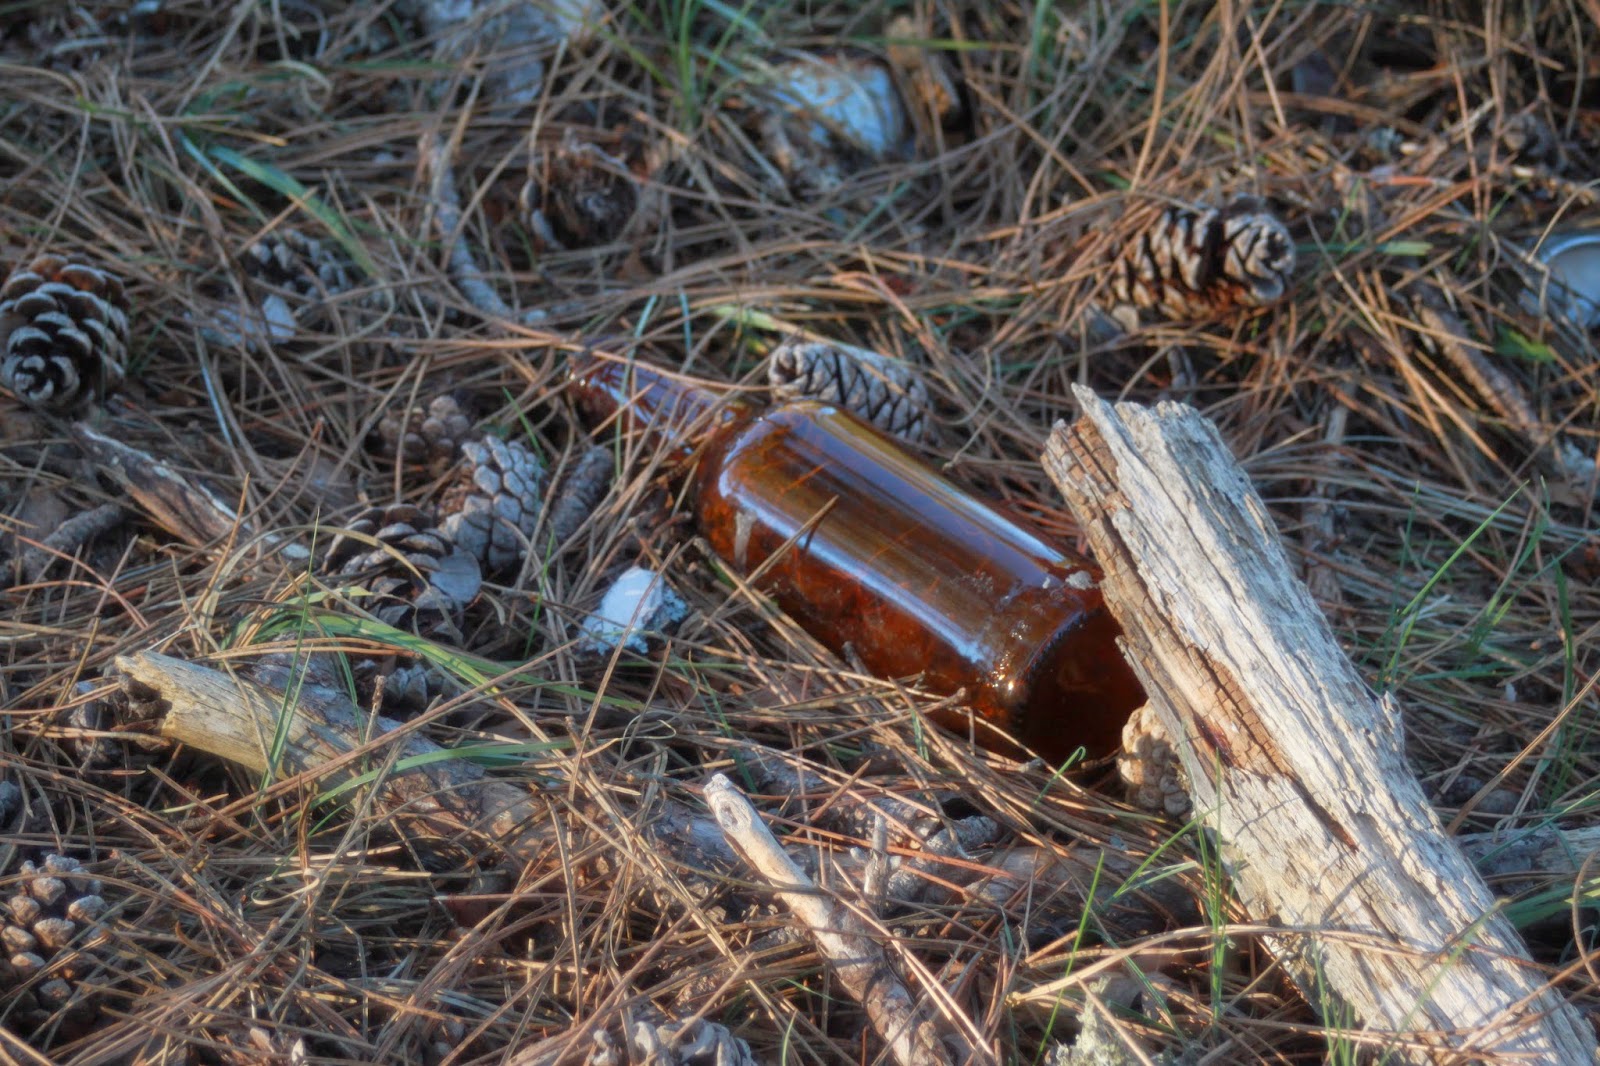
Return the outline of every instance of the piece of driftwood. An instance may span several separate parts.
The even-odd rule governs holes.
[[[256,535],[251,525],[228,504],[198,480],[179,474],[157,458],[112,438],[81,421],[71,427],[75,439],[100,470],[119,484],[150,519],[191,546],[200,547],[231,537],[244,541]],[[279,535],[267,533],[260,538],[292,562],[309,558],[309,550]]]
[[[159,716],[159,734],[242,766],[255,774],[284,778],[307,772],[317,775],[319,786],[329,790],[373,771],[379,809],[395,817],[424,824],[431,836],[471,843],[487,843],[509,856],[528,862],[544,849],[551,820],[548,807],[524,789],[489,777],[481,767],[464,759],[443,758],[440,747],[417,735],[406,736],[398,749],[371,740],[401,728],[401,723],[380,717],[367,718],[339,691],[312,684],[277,686],[152,652],[141,652],[116,659],[130,702],[149,707]]]
[[[1395,707],[1373,695],[1336,642],[1323,616],[1291,568],[1266,508],[1210,423],[1185,405],[1109,405],[1081,386],[1075,392],[1084,412],[1074,426],[1053,431],[1043,461],[1077,517],[1104,572],[1105,598],[1125,629],[1128,654],[1184,763],[1196,809],[1220,839],[1222,858],[1248,914],[1285,929],[1268,942],[1314,1005],[1351,1010],[1372,1042],[1388,1044],[1391,1061],[1422,1063],[1505,1061],[1572,1064],[1597,1061],[1595,1034],[1574,1009],[1546,987],[1512,926],[1494,910],[1494,897],[1441,826],[1404,759]]]
[[[935,1016],[913,997],[900,980],[878,939],[859,917],[820,891],[768,830],[747,798],[723,774],[714,775],[704,788],[706,802],[736,851],[765,879],[805,927],[842,986],[865,1010],[872,1026],[900,1066],[937,1066],[956,1062]],[[970,1050],[959,1061],[975,1061]]]

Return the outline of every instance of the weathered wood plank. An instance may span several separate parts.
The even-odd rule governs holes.
[[[1083,414],[1072,428],[1057,426],[1042,460],[1076,515],[1104,571],[1104,593],[1126,632],[1128,653],[1184,763],[1195,807],[1220,839],[1222,858],[1251,917],[1291,929],[1271,944],[1313,1004],[1349,1007],[1371,1033],[1392,1040],[1393,1061],[1424,1063],[1509,1061],[1571,1064],[1597,1061],[1596,1041],[1588,1024],[1543,983],[1512,926],[1493,910],[1494,898],[1438,821],[1404,759],[1395,709],[1374,694],[1357,673],[1291,567],[1263,503],[1210,423],[1185,405],[1110,405],[1079,387]]]

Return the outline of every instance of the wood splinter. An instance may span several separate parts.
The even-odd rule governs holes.
[[[800,868],[766,827],[747,798],[723,774],[715,774],[705,787],[704,798],[731,844],[759,874],[776,888],[778,896],[803,924],[842,986],[863,1006],[875,1031],[901,1066],[936,1066],[956,1062],[936,1021],[901,982],[877,937],[860,918],[827,897]],[[982,1061],[982,1057],[968,1048],[960,1062]]]
[[[1385,1046],[1392,1061],[1415,1063],[1519,1062],[1572,1064],[1597,1061],[1595,1034],[1577,1011],[1549,987],[1484,883],[1443,829],[1405,761],[1394,712],[1369,689],[1337,643],[1319,609],[1291,568],[1267,509],[1211,424],[1186,405],[1109,405],[1081,386],[1076,392],[1083,414],[1071,429],[1057,425],[1042,462],[1064,494],[1104,569],[1103,592],[1126,633],[1127,654],[1184,763],[1194,807],[1220,839],[1222,858],[1251,918],[1294,930],[1267,941],[1312,1004],[1342,1003],[1365,1025],[1364,1039]]]

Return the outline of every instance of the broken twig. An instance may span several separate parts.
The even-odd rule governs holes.
[[[933,1016],[925,1013],[894,972],[890,960],[870,930],[854,914],[822,894],[767,829],[749,801],[724,775],[717,774],[705,785],[705,799],[722,830],[739,853],[764,878],[776,887],[778,895],[802,922],[845,989],[864,1007],[873,1027],[900,1066],[931,1066],[955,1062]],[[974,1061],[965,1054],[960,1061]]]

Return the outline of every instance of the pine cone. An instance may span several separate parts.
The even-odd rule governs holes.
[[[1117,758],[1118,773],[1127,787],[1130,803],[1142,809],[1180,818],[1189,812],[1191,803],[1183,768],[1166,732],[1149,704],[1144,704],[1133,712],[1123,729],[1123,749]]]
[[[71,755],[81,770],[87,773],[130,770],[148,766],[158,754],[169,749],[169,742],[144,732],[119,732],[116,728],[129,718],[127,695],[118,688],[102,692],[99,698],[85,698],[66,709],[59,720],[64,729],[63,746]],[[76,684],[75,691],[79,697],[91,697],[103,683],[83,681]],[[109,671],[107,677],[119,676]],[[118,732],[118,736],[103,735]]]
[[[1235,309],[1268,305],[1283,296],[1295,264],[1295,247],[1284,225],[1253,200],[1244,197],[1223,208],[1200,206],[1168,209],[1123,250],[1114,263],[1109,288],[1112,301],[1120,307],[1152,312],[1173,321],[1207,319]]]
[[[415,506],[398,504],[369,508],[357,515],[330,544],[321,567],[331,576],[362,579],[371,594],[366,602],[371,615],[388,624],[403,628],[415,623],[424,630],[453,629],[455,620],[476,595],[481,579],[475,560],[455,550],[447,537]]]
[[[559,147],[542,153],[533,160],[519,199],[531,232],[554,250],[566,250],[614,242],[624,234],[640,206],[639,181],[624,161],[593,144],[580,141],[570,130]]]
[[[571,538],[594,511],[610,487],[615,472],[615,458],[609,449],[592,444],[575,462],[552,492],[548,524],[549,542],[557,548]]]
[[[927,440],[932,425],[929,418],[931,404],[925,384],[910,365],[867,349],[836,343],[809,342],[790,337],[773,352],[769,366],[769,382],[779,400],[816,399],[843,407],[885,432],[915,444]]]
[[[500,573],[519,567],[539,522],[546,473],[543,462],[522,443],[489,437],[464,443],[459,447],[463,457],[462,473],[440,504],[445,516],[439,528],[447,539],[480,562],[486,573]]]
[[[413,663],[397,666],[383,678],[384,682],[381,698],[382,713],[390,717],[407,719],[423,712],[437,699],[448,694],[453,695],[460,691],[460,686],[446,673],[428,662],[419,660]]]
[[[6,903],[0,937],[5,952],[0,957],[0,1011],[9,1025],[22,1032],[35,1035],[55,1021],[61,1022],[57,1035],[69,1038],[82,1032],[99,1011],[90,993],[77,984],[91,970],[94,959],[85,949],[107,908],[100,881],[84,873],[78,860],[48,853],[39,864],[26,860],[5,890]]]
[[[0,290],[0,383],[31,407],[65,412],[116,387],[122,380],[128,345],[127,302],[121,281],[109,273],[90,264],[46,254],[10,276]]]
[[[293,318],[300,322],[314,316],[328,300],[353,289],[346,261],[336,250],[292,228],[281,228],[270,233],[247,248],[242,258],[244,272],[262,292],[261,302],[264,313],[271,322],[276,317],[267,306],[275,298],[285,302]]]
[[[331,248],[293,228],[284,228],[272,232],[248,247],[243,259],[244,272],[256,283],[270,289],[282,291],[305,302],[348,291],[352,288],[345,260]]]
[[[459,446],[473,431],[473,423],[457,397],[452,394],[443,394],[432,399],[426,406],[414,405],[403,411],[389,411],[380,421],[377,431],[385,452],[410,463],[421,463],[441,468],[454,461]]]

